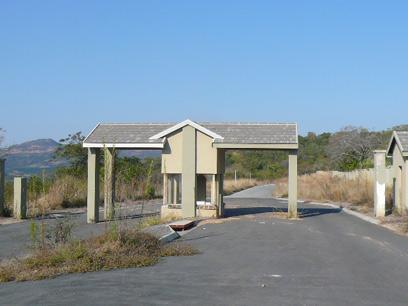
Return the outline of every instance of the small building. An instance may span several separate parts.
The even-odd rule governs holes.
[[[83,146],[88,148],[88,178],[87,219],[90,223],[98,221],[99,211],[99,171],[98,160],[102,150],[105,156],[105,218],[110,219],[113,210],[114,194],[114,163],[116,150],[160,150],[162,159],[161,170],[163,177],[163,197],[162,216],[174,215],[186,218],[203,217],[222,217],[224,212],[223,193],[223,183],[225,167],[225,151],[242,149],[247,150],[287,150],[289,158],[289,192],[288,213],[289,217],[297,217],[297,161],[298,139],[297,124],[291,123],[197,123],[190,120],[186,120],[177,124],[98,124],[84,140]]]
[[[393,133],[386,152],[387,156],[392,158],[393,188],[393,194],[394,208],[400,213],[406,213],[408,209],[408,131],[394,131]]]

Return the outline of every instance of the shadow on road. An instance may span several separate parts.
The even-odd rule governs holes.
[[[266,213],[287,212],[288,210],[287,208],[268,206],[263,206],[259,207],[247,207],[231,208],[225,207],[225,217],[234,217],[246,215],[261,214]],[[298,208],[298,213],[300,218],[306,218],[321,215],[328,214],[337,213],[341,212],[342,208]]]

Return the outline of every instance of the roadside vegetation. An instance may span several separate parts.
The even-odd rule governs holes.
[[[360,206],[360,210],[365,211],[372,210],[373,206],[373,190],[374,186],[373,177],[366,171],[359,171],[352,177],[339,173],[318,171],[316,173],[299,176],[298,181],[298,197],[303,200],[308,201],[331,202]],[[288,186],[287,179],[280,179],[275,181],[276,185],[274,191],[274,195],[280,197],[287,197],[288,193]],[[391,195],[392,191],[389,186],[386,190],[386,202],[388,208],[392,203]]]
[[[114,222],[110,223],[109,227],[103,234],[86,239],[80,240],[72,239],[71,231],[74,225],[65,219],[57,223],[50,233],[46,231],[43,223],[38,224],[33,221],[30,226],[30,234],[33,250],[31,254],[25,258],[11,259],[0,264],[0,282],[36,280],[55,277],[62,274],[90,272],[126,268],[144,267],[156,264],[162,257],[173,256],[189,256],[199,253],[192,246],[180,243],[161,244],[157,238],[136,228],[126,227],[120,227],[119,223]]]
[[[40,175],[29,177],[28,183],[29,201],[28,212],[29,216],[34,216],[43,215],[55,209],[74,208],[86,206],[87,186],[87,150],[82,147],[82,142],[84,138],[80,133],[76,133],[64,139],[59,140],[62,145],[55,153],[55,159],[63,159],[69,161],[69,166],[58,168],[54,174],[44,173]],[[128,200],[132,201],[136,200],[157,198],[162,196],[162,186],[160,170],[160,158],[148,158],[142,159],[135,157],[117,157],[116,170],[116,200],[120,202]],[[5,197],[8,215],[12,215],[13,189],[13,181],[6,181]],[[101,169],[100,174],[100,193],[101,202],[103,199],[103,187],[104,171],[103,158],[100,158],[100,165]]]
[[[380,148],[385,148],[393,129],[408,130],[408,126],[397,126],[388,130],[376,132],[357,127],[347,127],[335,133],[324,133],[320,134],[310,133],[304,136],[299,136],[299,147],[298,170],[300,175],[311,174],[317,171],[349,171],[357,169],[364,169],[372,167],[372,150]],[[69,161],[69,166],[58,168],[54,174],[46,173],[29,177],[29,203],[28,212],[29,216],[42,215],[56,209],[82,207],[86,205],[86,194],[87,150],[82,147],[83,135],[79,132],[60,140],[61,145],[56,152],[54,158]],[[281,151],[227,151],[224,187],[224,193],[228,194],[257,185],[266,183],[286,177],[288,164],[287,152]],[[162,196],[162,177],[160,171],[160,158],[147,158],[141,159],[136,157],[118,156],[116,164],[116,201],[120,202],[158,198]],[[299,189],[300,197],[304,196],[309,199],[333,201],[352,201],[356,203],[372,203],[369,187],[369,183],[363,181],[349,182],[339,182],[337,178],[322,178],[312,175],[301,179]],[[9,180],[6,185],[6,214],[11,216],[12,212],[13,183]],[[100,174],[101,204],[103,199],[103,187],[104,171],[103,158],[100,159],[101,172]],[[312,192],[310,186],[315,186]],[[363,189],[362,195],[357,195]],[[322,190],[320,195],[318,190]]]
[[[298,171],[300,175],[305,174],[310,174],[319,171],[350,171],[358,169],[365,169],[373,167],[373,155],[372,151],[376,149],[385,149],[391,136],[393,130],[408,130],[408,125],[397,126],[385,131],[370,131],[364,128],[358,127],[346,127],[339,131],[334,133],[324,133],[318,134],[310,132],[306,136],[299,135],[299,144]],[[281,178],[287,176],[288,159],[286,151],[250,151],[240,150],[227,152],[226,159],[226,170],[225,177],[228,179],[233,179],[236,173],[238,178],[242,178],[260,180],[272,180]]]

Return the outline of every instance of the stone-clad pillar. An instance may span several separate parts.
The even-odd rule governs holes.
[[[0,216],[4,215],[5,201],[5,159],[0,159]]]
[[[25,219],[27,215],[27,178],[23,177],[18,177],[14,178],[14,217],[18,219]]]
[[[386,157],[386,150],[375,150],[374,153],[374,213],[376,217],[385,217],[385,202],[386,180],[386,167],[385,163]]]
[[[99,220],[99,205],[100,201],[99,196],[100,191],[99,190],[99,173],[100,169],[99,162],[100,150],[96,148],[88,148],[88,171],[87,190],[88,188],[87,195],[87,223],[97,223]]]
[[[288,179],[288,218],[297,218],[297,163],[297,150],[291,150],[289,153]]]
[[[188,218],[192,218],[196,216],[196,129],[188,125],[183,128],[182,133],[183,137],[182,146],[182,211],[183,217]]]
[[[104,171],[104,214],[105,220],[113,220],[114,216],[114,212],[115,190],[115,160],[116,152],[114,148],[106,148],[104,151],[104,166],[105,164]]]

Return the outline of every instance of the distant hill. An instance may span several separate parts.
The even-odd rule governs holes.
[[[67,162],[63,160],[54,160],[53,157],[55,150],[61,145],[53,139],[39,139],[37,140],[30,141],[20,144],[11,146],[4,151],[6,159],[6,176],[30,175],[42,173],[42,171],[51,172],[56,168],[67,164]]]
[[[5,154],[6,162],[6,176],[10,178],[10,177],[22,175],[30,175],[41,174],[43,170],[47,173],[54,172],[56,168],[68,165],[67,161],[63,160],[54,160],[54,154],[56,150],[61,144],[52,139],[37,139],[8,147],[1,153]],[[134,156],[141,158],[150,157],[156,157],[161,154],[157,151],[128,151],[124,150],[119,152],[119,156],[123,157],[125,156],[129,157]]]

